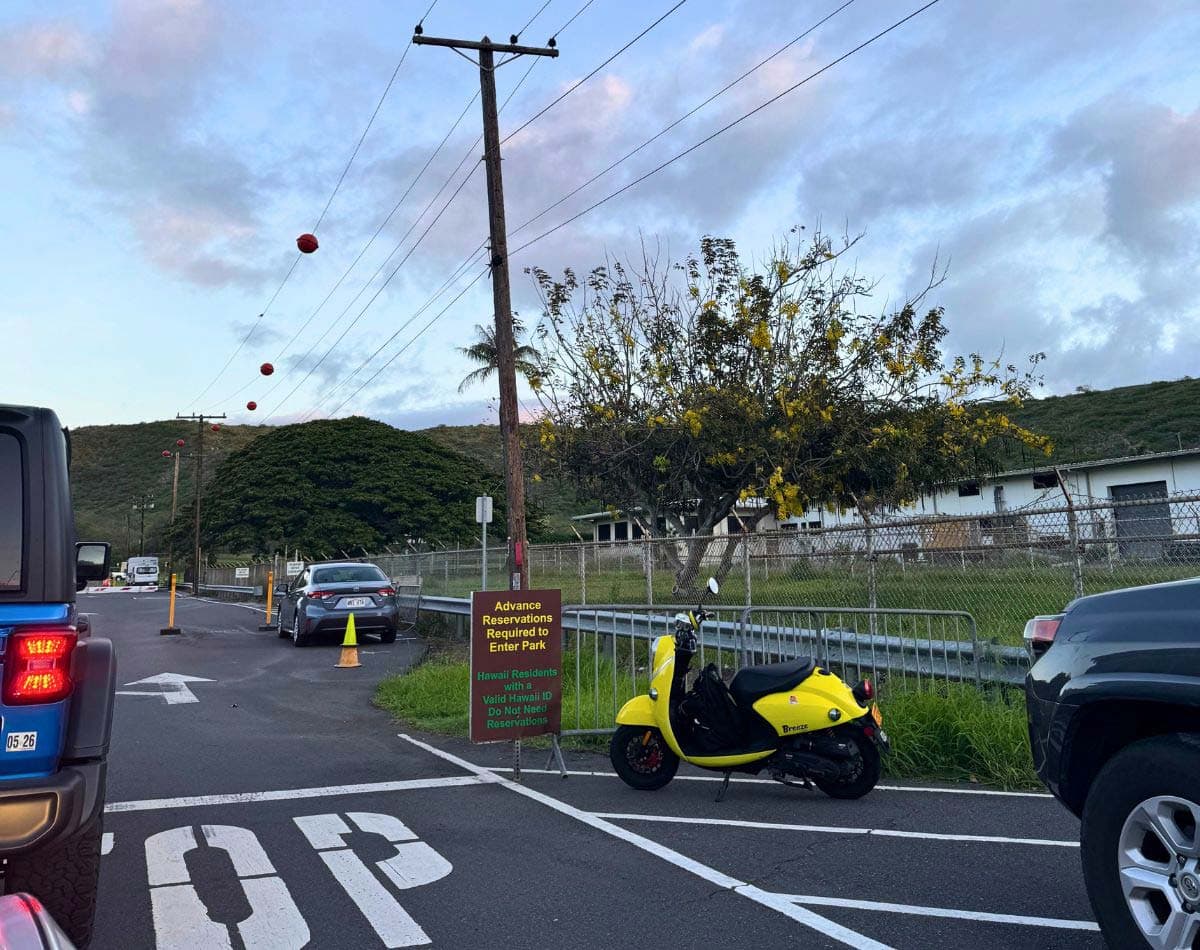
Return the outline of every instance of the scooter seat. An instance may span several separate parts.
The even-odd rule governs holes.
[[[739,670],[730,683],[729,689],[739,706],[748,709],[758,700],[767,695],[792,689],[800,684],[814,672],[816,664],[812,658],[803,658],[791,661],[747,667]]]

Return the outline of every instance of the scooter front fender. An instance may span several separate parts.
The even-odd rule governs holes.
[[[635,697],[626,702],[617,714],[616,721],[619,725],[658,727],[658,723],[655,715],[655,703],[648,695],[643,694]]]

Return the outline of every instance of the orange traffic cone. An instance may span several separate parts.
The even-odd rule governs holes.
[[[339,661],[334,668],[359,668],[358,651],[354,616],[352,612],[348,619],[346,631],[342,646]]]

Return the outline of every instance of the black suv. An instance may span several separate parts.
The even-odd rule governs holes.
[[[116,672],[112,641],[93,636],[74,606],[77,589],[108,576],[109,546],[104,543],[76,543],[68,475],[70,441],[54,413],[47,409],[0,405],[0,766],[0,872],[5,893],[28,892],[41,901],[77,947],[87,946],[91,934],[99,873],[105,781]],[[0,941],[9,947],[6,931]]]
[[[1062,615],[1033,618],[1024,634],[1036,661],[1025,682],[1032,751],[1037,772],[1053,794],[1081,819],[1081,848],[1084,876],[1094,911],[1110,946],[1124,950],[1140,947],[1200,950],[1200,579],[1112,591],[1075,600]]]

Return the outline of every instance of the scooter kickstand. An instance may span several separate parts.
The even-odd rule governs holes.
[[[724,773],[724,778],[716,796],[715,802],[719,803],[723,801],[730,783],[732,771],[727,769]]]

